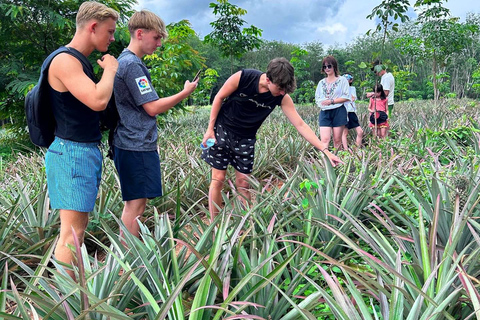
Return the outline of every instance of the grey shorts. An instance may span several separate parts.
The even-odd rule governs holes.
[[[102,156],[98,146],[99,142],[87,143],[70,141],[56,137],[52,144],[48,148],[45,159],[48,190],[52,209],[57,209],[72,210],[82,212],[91,212],[94,208],[101,178],[102,162]]]
[[[202,158],[204,160],[212,167],[219,170],[227,170],[228,165],[232,165],[239,173],[249,174],[253,171],[254,155],[256,138],[243,138],[235,136],[229,132],[225,131],[225,128],[220,124],[214,126],[215,136],[217,143],[208,149],[203,151]]]

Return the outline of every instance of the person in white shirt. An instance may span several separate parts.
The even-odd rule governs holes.
[[[348,131],[350,129],[355,129],[357,134],[355,142],[358,147],[362,147],[362,141],[364,132],[360,125],[356,112],[356,107],[355,102],[357,98],[356,92],[356,88],[352,84],[354,79],[351,74],[344,74],[343,77],[345,77],[349,83],[350,87],[350,91],[351,101],[344,103],[347,110],[348,120],[348,124],[347,122],[346,129],[343,133],[342,140],[343,147],[346,151],[348,148],[348,141],[347,143]]]
[[[316,91],[315,98],[317,106],[321,108],[319,117],[320,135],[322,143],[328,146],[333,131],[334,148],[339,149],[342,145],[342,140],[343,132],[347,123],[347,111],[344,103],[350,101],[350,88],[347,79],[339,75],[338,67],[336,59],[331,55],[324,58],[322,62],[322,71],[328,76],[319,82]]]
[[[391,118],[391,115],[393,111],[394,103],[394,98],[395,80],[392,73],[386,71],[386,69],[385,65],[384,65],[379,62],[374,68],[374,72],[379,76],[381,77],[381,81],[380,83],[383,87],[385,94],[386,92],[388,103],[388,117]]]

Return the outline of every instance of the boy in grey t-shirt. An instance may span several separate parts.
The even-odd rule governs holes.
[[[189,96],[196,88],[198,81],[191,82],[187,80],[182,91],[172,96],[159,98],[151,82],[150,73],[142,61],[143,56],[153,53],[161,44],[167,33],[164,22],[152,12],[143,10],[133,14],[129,21],[128,26],[131,37],[130,44],[121,54],[118,59],[119,65],[114,85],[115,99],[120,118],[114,137],[114,162],[119,175],[123,199],[125,203],[122,215],[122,220],[129,232],[138,237],[139,233],[139,226],[137,220],[144,212],[148,198],[154,198],[162,195],[160,164],[157,149],[157,136],[156,115],[165,112]]]

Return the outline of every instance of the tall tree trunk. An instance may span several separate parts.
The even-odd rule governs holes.
[[[433,56],[432,73],[433,77],[432,82],[433,82],[434,98],[435,103],[437,103],[439,98],[438,86],[437,81],[437,76],[436,78],[437,72],[436,74],[437,66],[437,62],[435,53],[434,51]]]

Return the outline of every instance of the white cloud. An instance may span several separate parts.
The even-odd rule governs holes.
[[[376,27],[375,21],[366,18],[371,12],[373,8],[379,4],[380,0],[272,0],[230,0],[231,3],[247,10],[247,14],[242,18],[247,22],[246,26],[254,25],[263,30],[263,39],[274,40],[300,44],[308,42],[319,41],[326,45],[345,44],[350,42],[356,37],[365,34],[368,30]],[[136,9],[148,9],[159,15],[167,24],[185,19],[190,21],[194,30],[202,37],[211,32],[210,22],[216,19],[208,4],[217,0],[139,0]],[[444,6],[450,9],[453,16],[457,16],[464,20],[467,12],[480,12],[480,1],[464,0],[452,0],[444,3]]]
[[[320,33],[325,31],[332,35],[339,33],[345,33],[349,30],[343,24],[339,23],[334,23],[336,24],[320,27],[317,28],[317,32],[321,32]]]

